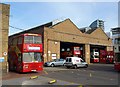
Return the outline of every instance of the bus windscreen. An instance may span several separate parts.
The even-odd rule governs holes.
[[[41,54],[39,53],[31,52],[27,52],[29,53],[23,53],[23,62],[41,62],[42,60]]]

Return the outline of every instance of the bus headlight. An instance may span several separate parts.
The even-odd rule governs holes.
[[[24,68],[28,68],[28,65],[24,65]]]
[[[25,68],[28,68],[28,66],[25,66]]]

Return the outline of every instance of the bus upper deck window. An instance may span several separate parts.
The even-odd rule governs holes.
[[[33,43],[33,36],[25,36],[24,39],[24,43]]]
[[[34,36],[34,43],[42,43],[42,39],[41,36]]]

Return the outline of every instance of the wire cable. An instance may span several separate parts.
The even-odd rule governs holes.
[[[14,29],[21,30],[26,30],[24,29],[18,28],[10,25],[8,26]]]

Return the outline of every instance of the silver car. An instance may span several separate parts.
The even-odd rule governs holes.
[[[44,66],[52,66],[50,67],[59,66],[63,66],[65,62],[65,60],[63,59],[56,59],[54,60],[49,62],[45,62]]]

